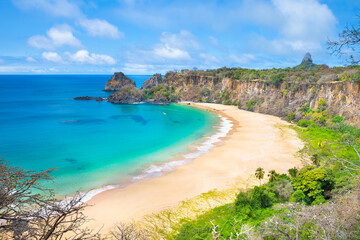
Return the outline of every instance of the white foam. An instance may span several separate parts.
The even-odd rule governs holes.
[[[219,139],[225,137],[231,129],[233,125],[232,121],[223,116],[219,115],[220,119],[220,124],[216,133],[209,137],[207,137],[207,140],[197,147],[195,152],[190,153],[183,155],[184,159],[180,160],[172,161],[156,165],[154,164],[146,169],[139,175],[132,178],[132,182],[137,182],[143,179],[153,178],[158,177],[162,175],[166,172],[174,171],[178,167],[192,162],[192,161],[197,158],[203,154],[209,153],[210,149],[214,147],[216,143],[222,141]],[[96,195],[102,192],[112,189],[120,187],[119,185],[108,185],[101,188],[91,190],[84,195],[81,202],[85,203],[91,199]]]
[[[213,135],[207,138],[207,140],[197,147],[195,152],[189,153],[185,155],[183,160],[172,161],[170,162],[164,163],[157,165],[152,165],[145,170],[139,175],[132,178],[133,182],[137,182],[142,179],[152,178],[161,176],[165,172],[169,172],[174,170],[178,167],[185,164],[191,163],[195,159],[199,157],[203,154],[207,154],[215,145],[215,143],[220,142],[220,138],[226,137],[226,136],[231,129],[233,125],[232,121],[223,116],[219,115],[220,119],[221,119],[219,127],[217,132]]]
[[[100,188],[94,189],[91,190],[86,193],[82,193],[83,195],[81,202],[82,203],[84,203],[90,200],[96,195],[102,192],[112,189],[118,188],[120,186],[116,185],[107,185],[105,186]]]

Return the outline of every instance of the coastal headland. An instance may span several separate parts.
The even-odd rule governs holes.
[[[303,146],[302,141],[298,139],[295,131],[288,127],[289,124],[278,117],[241,110],[234,106],[206,103],[185,103],[187,104],[212,111],[229,119],[233,122],[233,128],[224,139],[207,154],[202,155],[190,163],[179,167],[173,171],[156,178],[148,179],[130,185],[124,188],[112,189],[101,193],[93,197],[87,204],[92,205],[86,209],[85,214],[94,220],[88,224],[92,227],[102,227],[102,231],[106,232],[115,224],[119,222],[128,222],[141,219],[145,215],[175,206],[183,201],[214,189],[222,189],[232,185],[236,182],[244,187],[259,184],[252,176],[256,168],[263,167],[266,171],[275,170],[280,173],[285,173],[289,168],[302,166],[301,159],[295,155]]]

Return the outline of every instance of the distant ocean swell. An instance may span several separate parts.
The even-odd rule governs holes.
[[[226,137],[229,132],[233,126],[233,122],[227,118],[220,115],[218,115],[220,119],[220,123],[216,132],[205,140],[201,145],[197,147],[195,151],[190,153],[185,154],[181,160],[176,160],[164,163],[158,164],[152,164],[140,174],[132,178],[132,182],[135,183],[140,181],[144,179],[148,179],[158,177],[162,175],[167,172],[173,171],[180,166],[191,163],[195,159],[199,157],[203,154],[207,154],[214,147],[216,143],[220,142],[222,138]],[[108,190],[118,188],[123,186],[120,185],[107,185],[103,187],[88,191],[82,201],[86,202],[93,198],[96,195],[100,193]]]

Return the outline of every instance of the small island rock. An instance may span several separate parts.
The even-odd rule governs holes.
[[[108,102],[115,103],[125,103],[130,104],[142,102],[145,100],[143,93],[143,92],[134,86],[130,84],[123,87],[119,90],[108,97]]]
[[[125,86],[130,85],[136,87],[136,85],[135,81],[127,77],[124,73],[120,72],[116,72],[106,84],[104,91],[116,91],[120,89]]]
[[[95,97],[85,96],[82,96],[73,98],[75,100],[90,100],[101,101],[105,100],[101,97]]]

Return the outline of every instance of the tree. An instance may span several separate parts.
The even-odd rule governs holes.
[[[279,174],[275,172],[277,171],[273,170],[270,170],[268,175],[269,179],[269,182],[272,182],[276,180]]]
[[[81,228],[84,223],[89,221],[82,212],[87,205],[82,203],[84,195],[79,193],[70,198],[65,198],[62,202],[56,199],[52,190],[43,186],[40,182],[52,180],[50,174],[54,169],[38,172],[26,171],[19,167],[10,167],[4,160],[0,159],[0,235],[6,239],[14,239],[18,240],[27,239],[34,240],[57,239],[99,239],[100,237],[97,233],[93,234],[89,229]]]
[[[259,228],[261,234],[264,239],[347,239],[359,239],[359,233],[360,235],[358,218],[360,211],[360,198],[358,188],[357,190],[324,204],[308,207],[302,204],[296,203],[288,203],[281,206],[281,210],[278,214],[261,224]]]
[[[352,64],[358,64],[360,61],[359,55],[360,53],[360,22],[354,25],[348,25],[339,35],[339,40],[335,41],[328,40],[328,50],[330,50],[332,54],[340,57],[344,55],[348,56],[348,61]]]
[[[256,178],[259,179],[260,183],[261,186],[261,180],[264,178],[265,172],[263,168],[260,167],[256,169],[255,174]]]
[[[149,236],[147,232],[143,230],[138,229],[134,224],[131,224],[119,223],[115,225],[114,229],[110,231],[110,236],[115,240],[142,240],[149,239]]]
[[[307,196],[309,197],[310,202],[306,202],[309,204],[314,202],[316,203],[325,202],[325,193],[331,191],[333,187],[333,178],[332,173],[328,169],[322,168],[317,168],[310,166],[302,169],[295,179],[294,177],[291,182],[295,190],[299,190],[303,192]]]
[[[288,169],[288,172],[291,178],[295,178],[297,175],[299,171],[296,167],[292,167],[294,168]]]

